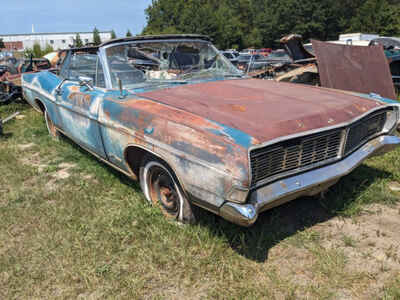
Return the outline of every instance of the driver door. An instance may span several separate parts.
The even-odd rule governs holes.
[[[71,53],[66,66],[62,71],[61,75],[65,80],[61,86],[56,96],[56,100],[58,104],[64,133],[79,144],[103,158],[106,157],[100,132],[100,127],[98,121],[98,116],[100,104],[103,100],[105,83],[103,69],[97,54],[85,53],[80,52],[76,53]],[[83,78],[90,79],[92,83],[84,84],[82,80]]]

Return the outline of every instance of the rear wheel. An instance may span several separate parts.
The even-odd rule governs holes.
[[[167,218],[177,220],[186,223],[194,223],[195,219],[191,205],[187,199],[176,177],[167,165],[162,161],[152,156],[149,155],[144,158],[140,168],[140,184],[147,200],[155,206],[157,206]]]
[[[46,125],[49,133],[52,138],[58,140],[60,136],[60,134],[56,127],[55,126],[48,113],[47,110],[45,110],[44,115],[45,115]]]

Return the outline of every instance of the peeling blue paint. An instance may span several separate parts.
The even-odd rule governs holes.
[[[153,127],[149,128],[150,127],[144,129],[144,133],[149,134],[149,135],[153,134],[154,130],[154,128]]]
[[[385,103],[391,104],[396,103],[398,104],[399,102],[395,100],[383,97],[377,94],[373,93],[368,94],[358,93],[354,92],[353,94],[356,96],[357,96],[368,99],[375,100]]]
[[[225,136],[231,139],[237,144],[245,148],[248,148],[253,145],[252,142],[252,137],[249,135],[239,130],[225,125],[220,123],[215,122],[218,126],[222,128],[221,130],[213,129],[209,129],[209,131],[217,135],[224,136]]]
[[[47,71],[48,72],[44,72],[44,76],[38,76],[38,81],[42,89],[43,89],[49,93],[51,93],[56,87],[60,82],[60,80],[57,76],[52,73]]]

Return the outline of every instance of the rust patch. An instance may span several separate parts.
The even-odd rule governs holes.
[[[281,180],[280,184],[283,189],[287,189],[287,185],[282,181]]]
[[[80,93],[72,92],[68,97],[71,101],[74,104],[80,107],[88,108],[90,105],[91,100],[91,96],[83,93]]]
[[[264,142],[283,136],[321,128],[347,122],[369,110],[377,106],[377,101],[362,98],[334,90],[294,84],[276,82],[268,80],[244,79],[236,80],[210,82],[167,89],[144,93],[139,95],[180,109],[174,112],[169,111],[168,114],[173,113],[172,119],[182,122],[186,121],[195,123],[199,126],[208,126],[207,120],[211,120],[239,130],[246,133],[257,141]],[[246,110],[233,110],[233,104],[237,107],[244,106]],[[132,105],[137,105],[138,101],[132,101]],[[334,120],[333,124],[327,120]],[[299,123],[304,125],[299,127]]]
[[[376,93],[386,98],[396,99],[395,93],[389,66],[385,55],[382,46],[370,46],[368,47],[360,46],[340,45],[313,40],[312,43],[318,62],[321,85],[325,87],[370,94],[368,93]]]
[[[106,117],[111,116],[115,117],[122,122],[123,127],[133,129],[134,135],[131,141],[136,144],[151,144],[150,138],[158,141],[173,148],[178,150],[185,155],[189,154],[209,163],[219,165],[223,165],[233,174],[246,174],[243,178],[248,178],[248,164],[247,149],[237,144],[236,141],[222,134],[223,128],[216,123],[203,118],[167,105],[143,99],[128,99],[122,104],[123,109],[118,109],[118,113],[103,111]]]
[[[245,106],[233,104],[232,106],[231,104],[231,106],[234,111],[245,112],[247,110]]]
[[[74,93],[80,92],[80,87],[75,85],[71,85],[73,86],[69,86],[68,88],[71,93],[76,92]]]

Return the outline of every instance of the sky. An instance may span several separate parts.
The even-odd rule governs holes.
[[[128,29],[135,35],[141,32],[146,25],[145,10],[151,3],[151,0],[0,0],[3,2],[1,6],[0,29],[0,34],[7,34],[28,33],[32,32],[32,23],[36,33],[55,32],[72,32],[79,31],[81,32],[92,31],[95,26],[101,31],[110,30],[114,29],[118,36],[125,36]]]

